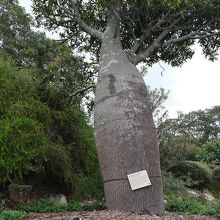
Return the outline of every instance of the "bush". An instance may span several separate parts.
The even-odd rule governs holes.
[[[77,184],[78,186],[75,193],[76,193],[74,197],[76,199],[81,199],[79,200],[86,199],[90,199],[88,200],[95,199],[101,201],[104,196],[104,190],[103,181],[100,172],[96,172],[98,173],[91,176],[83,176],[79,177],[78,184]]]
[[[58,111],[54,112],[53,119],[53,142],[46,151],[47,159],[47,163],[46,168],[49,179],[62,184],[62,180],[65,180],[66,185],[72,187],[77,191],[80,186],[80,180],[81,176],[93,176],[94,173],[97,173],[99,168],[95,145],[95,141],[93,132],[93,128],[88,124],[86,116],[81,112],[73,107],[68,107],[62,111]]]
[[[176,164],[169,169],[175,176],[180,178],[187,182],[186,184],[189,186],[200,188],[206,187],[210,184],[211,180],[211,170],[204,164],[200,162],[194,161],[181,161]]]
[[[195,199],[191,198],[171,196],[167,199],[166,208],[167,211],[176,212],[190,213],[195,214],[206,214],[208,209],[205,205],[200,203]]]
[[[214,165],[220,165],[220,139],[217,139],[211,142],[208,142],[202,146],[202,148],[198,151],[197,156],[198,159],[211,164]]]
[[[0,152],[0,180],[6,182],[15,177],[21,178],[24,176],[28,178],[29,173],[33,176],[40,173],[46,173],[47,182],[61,185],[65,188],[69,188],[77,190],[79,187],[80,180],[79,176],[87,176],[92,178],[93,174],[99,170],[96,152],[93,128],[88,124],[88,120],[84,112],[80,110],[79,102],[77,106],[73,101],[70,106],[63,103],[63,95],[61,98],[56,92],[46,93],[50,96],[45,95],[48,99],[43,99],[45,92],[44,84],[53,91],[57,90],[52,82],[43,82],[37,74],[32,70],[19,70],[9,61],[3,59],[0,54]]]
[[[185,184],[182,180],[174,178],[172,175],[168,174],[166,174],[166,176],[164,178],[163,182],[163,186],[165,198],[169,196],[187,195],[187,187],[186,189]]]
[[[212,181],[215,188],[220,189],[220,166],[219,166],[215,168],[212,173]]]
[[[8,119],[8,118],[0,121],[0,145],[1,149],[0,160],[0,175],[4,181],[10,180],[15,177],[22,178],[24,174],[28,173],[31,170],[36,170],[43,164],[39,162],[43,160],[43,148],[45,144],[45,140],[42,127],[35,121],[31,119],[27,118],[20,118]],[[34,167],[34,160],[36,165]]]

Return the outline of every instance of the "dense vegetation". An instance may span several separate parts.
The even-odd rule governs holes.
[[[31,30],[31,19],[16,2],[1,1],[1,10],[0,14],[2,21],[0,27],[0,40],[1,44],[0,53],[0,142],[1,149],[0,162],[0,184],[10,183],[15,178],[19,179],[25,182],[31,182],[32,177],[37,176],[42,180],[41,184],[46,183],[50,183],[62,185],[67,189],[74,189],[76,194],[84,195],[80,186],[88,183],[87,178],[92,180],[94,176],[100,178],[94,139],[93,129],[89,122],[88,116],[84,111],[83,106],[87,105],[88,113],[92,106],[92,102],[87,94],[93,89],[95,69],[92,69],[88,63],[83,62],[81,58],[73,55],[72,51],[63,43],[56,42],[48,38],[43,34]]]
[[[8,61],[0,57],[0,69],[1,73],[0,77],[1,85],[0,91],[1,95],[0,103],[1,109],[0,126],[1,132],[0,137],[1,151],[2,153],[0,157],[1,179],[5,182],[10,181],[16,177],[21,179],[30,173],[34,174],[45,171],[47,174],[47,178],[53,179],[58,178],[57,181],[61,183],[65,180],[65,184],[75,184],[77,176],[82,174],[89,175],[96,172],[97,168],[97,163],[92,126],[88,125],[88,120],[85,114],[76,105],[64,106],[60,109],[56,106],[63,100],[56,96],[56,88],[48,84],[43,89],[41,83],[30,69],[19,70]]]

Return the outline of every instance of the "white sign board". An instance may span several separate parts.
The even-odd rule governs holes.
[[[134,190],[149,186],[151,185],[151,183],[148,175],[146,170],[145,170],[138,172],[127,175],[128,177],[129,182],[132,190]]]

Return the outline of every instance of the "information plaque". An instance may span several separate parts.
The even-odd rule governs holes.
[[[130,185],[132,190],[136,190],[144,187],[150,186],[151,184],[149,177],[146,170],[142,170],[144,171],[141,171],[127,175]]]

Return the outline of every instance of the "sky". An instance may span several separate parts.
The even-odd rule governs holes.
[[[169,117],[173,118],[177,116],[178,111],[185,113],[196,110],[210,108],[216,105],[220,105],[220,55],[218,60],[214,62],[209,61],[205,59],[199,46],[195,45],[194,47],[195,51],[195,54],[192,59],[188,61],[180,67],[174,68],[166,64],[161,63],[159,64],[155,64],[148,69],[148,74],[144,78],[145,82],[153,88],[158,88],[162,87],[170,91],[169,98],[164,104],[164,105],[169,112]],[[31,0],[19,0],[20,5],[23,6],[28,13],[32,14],[31,5]],[[46,34],[51,37],[55,37],[51,32]]]

